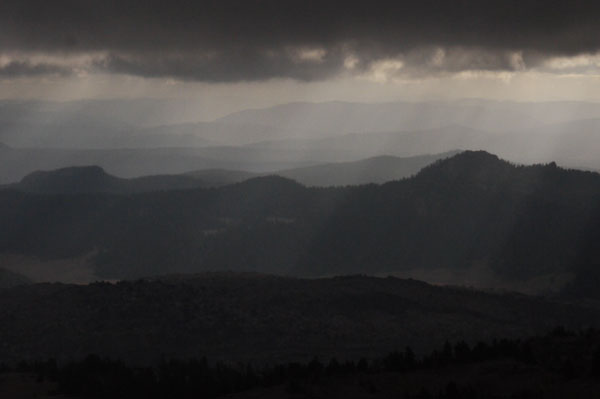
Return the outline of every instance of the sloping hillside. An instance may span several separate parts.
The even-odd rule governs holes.
[[[295,180],[307,186],[335,186],[354,185],[374,183],[383,183],[413,176],[421,169],[437,160],[456,155],[457,151],[432,155],[426,155],[410,157],[380,156],[354,162],[331,163],[301,168],[278,171],[278,175]]]
[[[498,337],[519,337],[547,331],[558,325],[581,327],[593,325],[598,319],[598,311],[548,302],[535,298],[513,295],[491,295],[469,290],[437,287],[411,280],[354,276],[326,279],[304,280],[253,274],[211,273],[193,276],[175,276],[158,279],[113,284],[97,283],[86,286],[54,284],[37,284],[0,292],[0,343],[0,358],[6,361],[53,357],[59,359],[80,358],[92,352],[133,362],[157,362],[161,356],[186,358],[207,356],[211,360],[274,362],[297,360],[306,361],[316,355],[325,359],[335,356],[340,360],[376,356],[410,345],[418,353],[440,347],[445,340],[470,342]]]

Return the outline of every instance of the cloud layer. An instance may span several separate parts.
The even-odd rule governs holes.
[[[325,79],[342,74],[377,74],[383,68],[398,74],[417,76],[453,73],[472,70],[493,71],[515,71],[551,65],[551,59],[597,54],[600,50],[600,3],[593,1],[490,0],[362,2],[291,0],[148,1],[4,0],[0,5],[0,54],[5,60],[0,65],[0,76],[95,71],[212,82],[265,80],[272,78],[290,78],[309,81]],[[71,63],[39,61],[40,56],[70,59]]]

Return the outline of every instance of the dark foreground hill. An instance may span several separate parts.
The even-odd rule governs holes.
[[[58,195],[37,195],[7,190],[0,192],[0,253],[31,257],[31,262],[87,257],[89,266],[99,277],[112,279],[133,278],[166,273],[223,270],[238,270],[301,276],[321,276],[352,273],[414,275],[432,281],[488,287],[505,287],[539,292],[560,291],[581,297],[597,296],[600,277],[600,174],[562,169],[553,165],[515,166],[484,152],[465,152],[428,166],[412,178],[383,184],[338,188],[308,188],[290,180],[274,176],[258,178],[225,187],[138,194],[125,196],[104,194]]]
[[[53,398],[57,397],[122,399],[203,398],[223,397],[240,399],[249,398],[341,398],[512,398],[531,399],[596,398],[600,393],[600,331],[593,329],[575,332],[557,328],[547,334],[520,339],[500,339],[471,345],[463,341],[449,342],[422,356],[409,347],[372,358],[346,360],[314,358],[310,361],[273,364],[213,362],[205,358],[163,359],[157,364],[142,367],[120,360],[93,355],[65,362],[53,360],[20,363],[15,367],[0,367],[0,398]]]
[[[558,325],[576,328],[592,327],[600,319],[598,311],[519,295],[494,295],[463,289],[437,287],[416,281],[392,278],[352,277],[306,280],[251,274],[203,274],[115,284],[97,283],[86,286],[55,284],[37,284],[0,291],[0,363],[31,359],[78,359],[92,353],[136,363],[155,363],[163,356],[170,358],[206,357],[212,360],[272,362],[306,361],[316,355],[324,359],[334,356],[341,360],[378,356],[410,345],[418,354],[441,346],[445,340],[472,342],[500,337],[521,337],[547,331]]]

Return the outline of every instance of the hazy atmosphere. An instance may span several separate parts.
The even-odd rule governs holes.
[[[463,149],[485,149],[512,161],[529,163],[555,161],[564,166],[597,170],[600,87],[600,37],[596,17],[598,9],[593,2],[445,2],[381,2],[371,5],[335,2],[202,2],[173,5],[162,2],[67,2],[5,1],[0,9],[0,142],[14,149],[102,149],[186,147],[185,156],[171,149],[168,154],[47,152],[29,153],[14,151],[0,177],[0,183],[11,183],[33,170],[94,163],[121,177],[163,173],[178,173],[207,168],[229,168],[268,172],[325,162],[350,161],[381,155],[409,156]],[[191,152],[190,148],[220,147]]]
[[[394,397],[417,398],[593,398],[600,394],[600,5],[592,1],[272,1],[140,1],[2,0],[0,8],[0,397],[17,398],[335,398]]]

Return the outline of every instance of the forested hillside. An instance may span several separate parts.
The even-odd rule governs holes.
[[[102,194],[58,195],[37,195],[7,190],[0,192],[0,222],[4,227],[0,233],[0,253],[15,253],[47,259],[69,258],[91,254],[92,266],[99,277],[120,279],[167,273],[212,270],[243,270],[302,276],[317,276],[351,273],[385,274],[414,270],[483,270],[492,281],[528,281],[541,278],[560,280],[563,292],[576,292],[581,296],[597,296],[593,283],[600,275],[600,254],[596,244],[600,231],[600,174],[562,169],[553,165],[515,166],[484,152],[465,152],[427,167],[413,178],[383,184],[336,188],[307,188],[293,181],[278,177],[261,177],[221,188],[158,192],[125,196]]]
[[[579,329],[597,325],[599,310],[563,304],[520,295],[493,295],[467,289],[438,287],[412,280],[350,276],[325,279],[299,279],[244,273],[209,273],[190,276],[173,276],[157,279],[83,285],[37,284],[0,291],[0,358],[5,362],[53,358],[60,361],[83,358],[91,352],[137,364],[156,364],[162,357],[173,358],[207,357],[212,360],[269,362],[306,361],[317,355],[325,359],[335,357],[341,360],[377,356],[409,345],[419,355],[442,345],[445,340],[473,342],[501,337],[516,338],[549,331],[559,325]]]

